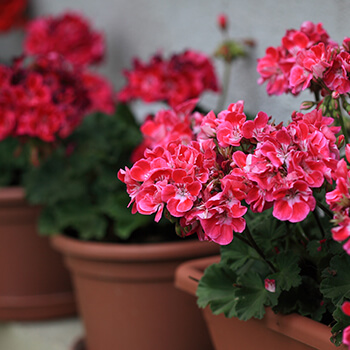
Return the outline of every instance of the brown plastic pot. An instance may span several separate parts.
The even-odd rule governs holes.
[[[248,321],[241,321],[236,318],[227,318],[223,315],[214,315],[208,306],[203,312],[214,346],[216,350],[230,350],[234,349],[255,350],[257,349],[306,350],[316,349],[321,350],[346,350],[345,346],[336,347],[330,340],[331,334],[330,328],[322,324],[296,314],[286,315],[275,314],[270,308],[267,308],[265,316],[262,320],[252,319]],[[178,288],[194,296],[196,292],[198,284],[195,280],[199,280],[203,275],[205,268],[220,261],[220,256],[193,260],[180,265],[176,271],[175,284]]]
[[[40,212],[40,208],[36,206],[29,206],[25,199],[23,188],[18,187],[0,188],[0,320],[26,320],[30,321],[63,317],[76,314],[76,305],[69,273],[63,262],[61,255],[51,248],[49,238],[39,236],[37,232],[37,222]]]
[[[212,346],[203,318],[192,297],[174,288],[174,275],[176,267],[187,259],[218,254],[218,245],[186,239],[177,242],[150,244],[113,244],[85,242],[59,235],[52,238],[53,245],[64,254],[67,265],[71,271],[76,291],[80,312],[86,333],[85,341],[88,350],[166,350],[210,350]]]

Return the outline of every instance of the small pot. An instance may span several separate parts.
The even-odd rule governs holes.
[[[118,349],[129,350],[192,350],[196,349],[207,350],[213,349],[204,321],[193,297],[182,292],[174,287],[174,271],[180,263],[192,258],[218,254],[219,247],[215,244],[186,239],[169,243],[126,244],[85,242],[59,235],[52,238],[53,246],[64,254],[66,263],[72,274],[76,290],[79,307],[86,334],[85,341],[88,350],[114,350]]]
[[[270,308],[266,308],[266,314],[262,320],[252,319],[245,321],[241,321],[236,318],[227,318],[222,314],[214,316],[209,307],[206,307],[203,312],[215,349],[220,350],[242,349],[246,350],[267,349],[300,350],[346,350],[345,346],[336,347],[330,340],[331,334],[330,328],[320,323],[296,314],[286,315],[275,314]],[[175,284],[179,289],[184,291],[195,297],[198,284],[198,280],[202,278],[205,268],[220,261],[220,256],[193,260],[180,265],[176,271]]]
[[[49,238],[39,236],[37,229],[37,223],[40,212],[40,207],[30,205],[26,202],[23,189],[19,187],[0,188],[0,320],[8,320],[29,321],[64,317],[76,314],[76,305],[69,273],[63,262],[62,256],[51,248]]]

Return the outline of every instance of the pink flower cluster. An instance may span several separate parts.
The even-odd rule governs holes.
[[[33,61],[26,62],[24,58],[15,62],[12,67],[0,65],[0,140],[10,136],[38,138],[47,142],[55,141],[57,137],[65,138],[79,125],[83,117],[88,113],[98,110],[108,113],[113,112],[114,106],[112,87],[100,77],[82,71],[75,68],[61,56],[52,53],[37,58]]]
[[[182,53],[173,55],[167,60],[159,54],[152,57],[149,63],[143,63],[139,60],[135,59],[133,65],[133,70],[123,72],[127,80],[127,85],[119,92],[118,96],[119,100],[126,102],[135,99],[140,99],[146,102],[164,101],[173,107],[189,99],[198,98],[201,94],[207,90],[211,90],[215,92],[219,91],[218,84],[213,65],[208,57],[201,53],[189,50]]]
[[[286,126],[269,123],[269,117],[263,112],[259,112],[254,120],[247,120],[243,110],[244,106],[243,101],[239,101],[217,115],[211,112],[205,116],[189,115],[194,124],[192,142],[186,135],[184,143],[179,139],[160,144],[153,144],[153,148],[146,149],[144,157],[136,162],[131,169],[120,170],[118,175],[120,180],[127,184],[127,190],[133,204],[133,211],[148,215],[156,213],[155,220],[159,221],[164,210],[179,221],[184,235],[196,233],[201,240],[211,240],[221,244],[231,243],[233,232],[243,232],[245,225],[244,215],[248,204],[253,212],[261,212],[273,206],[273,215],[281,221],[299,222],[305,219],[309,212],[315,209],[316,202],[311,189],[322,187],[325,181],[331,182],[339,157],[335,134],[340,128],[329,126],[334,119],[323,117],[321,111],[315,110],[306,114],[294,113],[290,124]]]
[[[79,14],[71,12],[67,12],[63,14],[55,17],[52,16],[40,17],[30,22],[27,27],[24,45],[25,54],[30,55],[38,55],[47,54],[51,52],[56,52],[64,57],[72,63],[77,65],[84,66],[94,64],[101,62],[104,57],[105,49],[104,37],[102,33],[92,29],[88,20]]]
[[[264,57],[258,60],[257,70],[260,75],[259,84],[267,82],[267,92],[271,95],[279,95],[285,93],[291,93],[295,95],[308,88],[321,90],[325,94],[331,90],[342,94],[350,91],[350,83],[348,77],[350,70],[350,47],[349,43],[350,39],[346,38],[341,47],[330,39],[328,33],[324,30],[321,23],[315,24],[311,22],[304,22],[299,30],[288,30],[282,39],[281,46],[275,47],[268,47]]]
[[[334,221],[337,226],[332,229],[332,233],[334,240],[341,242],[346,241],[343,247],[350,255],[350,219],[349,215],[350,203],[350,171],[344,158],[337,163],[337,168],[333,176],[336,181],[336,186],[334,190],[326,194],[326,201],[330,208],[334,213]],[[346,158],[349,163],[350,161],[350,143],[346,147]]]

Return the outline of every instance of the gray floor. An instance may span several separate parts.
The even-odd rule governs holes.
[[[78,318],[71,318],[67,319],[41,322],[0,322],[0,350],[70,350],[74,342],[84,333],[82,324]]]

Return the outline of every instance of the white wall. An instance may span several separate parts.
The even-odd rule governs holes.
[[[263,56],[267,46],[278,46],[287,28],[299,28],[303,21],[321,22],[334,40],[342,41],[345,36],[350,36],[350,0],[196,0],[30,0],[33,15],[55,14],[67,9],[80,10],[94,22],[95,26],[105,31],[108,45],[108,59],[101,71],[111,79],[117,89],[123,85],[122,69],[130,67],[132,57],[137,56],[146,59],[161,48],[166,53],[191,48],[211,54],[222,37],[216,26],[217,15],[223,12],[227,14],[231,22],[230,31],[231,35],[236,38],[253,37],[257,43],[250,59],[238,62],[233,69],[231,88],[228,103],[241,99],[246,100],[246,109],[254,113],[261,109],[274,116],[277,120],[288,119],[291,112],[299,107],[300,101],[310,97],[305,95],[297,99],[291,96],[275,97],[268,97],[264,86],[257,86],[256,59]],[[0,37],[0,49],[3,54],[13,54],[14,44]],[[208,108],[215,107],[216,97],[210,96],[205,98],[204,103]],[[20,40],[21,35],[17,33],[13,40]],[[217,67],[220,72],[222,67],[218,63]]]

